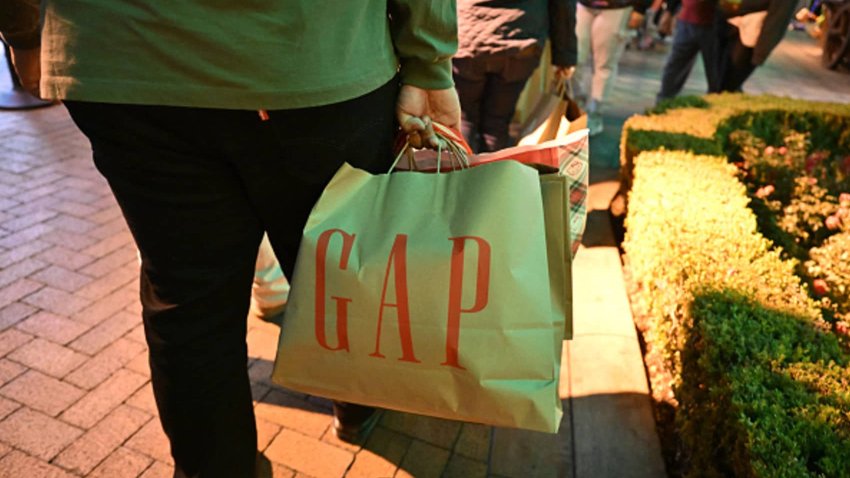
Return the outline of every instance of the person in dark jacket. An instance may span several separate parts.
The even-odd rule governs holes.
[[[674,11],[681,6],[677,18],[677,22],[671,50],[664,67],[662,77],[661,87],[656,99],[657,103],[667,99],[671,99],[679,94],[688,78],[696,60],[697,55],[701,53],[708,87],[708,91],[716,91],[719,85],[717,66],[717,46],[715,28],[715,20],[717,0],[672,0],[667,7],[670,11]]]
[[[556,77],[564,81],[569,78],[576,63],[575,0],[459,0],[457,5],[459,47],[453,61],[453,75],[462,110],[462,132],[474,151],[495,151],[510,146],[509,126],[518,99],[528,79],[538,65],[547,38],[551,43],[551,60]]]
[[[579,0],[577,14],[578,64],[576,74],[576,84],[577,98],[588,114],[588,125],[591,136],[600,133],[603,128],[601,112],[603,105],[617,72],[618,63],[625,46],[626,28],[636,28],[643,23],[645,11],[652,0]]]
[[[797,6],[797,2],[789,0],[744,0],[736,2],[721,0],[719,4],[721,13],[718,17],[718,60],[719,82],[717,91],[738,92],[742,90],[742,86],[758,66],[762,65],[773,50],[783,38]],[[747,45],[742,41],[740,29],[728,23],[729,18],[752,14],[757,12],[765,12],[764,19],[754,45]]]

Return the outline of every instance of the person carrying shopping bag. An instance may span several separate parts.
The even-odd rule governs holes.
[[[551,46],[551,61],[555,77],[562,81],[570,77],[576,62],[575,15],[576,0],[459,0],[458,5],[459,49],[453,61],[453,73],[463,112],[462,132],[474,152],[490,152],[512,146],[509,128],[518,99],[527,81],[539,64],[547,39]]]
[[[416,147],[436,143],[427,126],[430,118],[455,127],[459,122],[459,105],[452,81],[450,59],[456,48],[456,3],[448,0],[357,0],[329,3],[303,0],[284,2],[136,2],[128,0],[3,0],[0,31],[12,47],[16,67],[24,85],[40,85],[41,96],[64,101],[74,121],[91,141],[95,165],[108,181],[141,253],[141,302],[155,398],[174,461],[176,477],[253,478],[256,472],[257,438],[247,367],[246,324],[256,257],[265,230],[287,277],[291,277],[304,223],[328,181],[344,162],[375,172],[385,171],[393,161],[392,146],[400,123]],[[374,414],[366,407],[336,407],[335,429],[343,438],[356,439]]]

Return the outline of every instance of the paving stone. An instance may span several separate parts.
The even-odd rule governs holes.
[[[151,414],[157,414],[157,408],[153,392],[151,383],[148,382],[131,396],[125,403],[128,405],[147,412]]]
[[[10,231],[19,231],[38,223],[46,221],[56,216],[57,212],[43,209],[31,213],[18,216],[0,223],[0,226]]]
[[[251,394],[255,405],[259,402],[263,400],[265,396],[271,392],[272,388],[263,384],[251,383]]]
[[[92,304],[73,315],[72,318],[81,322],[94,325],[98,324],[134,303],[139,303],[139,296],[138,292],[125,288],[121,288],[107,295],[97,298]],[[140,312],[132,315],[141,318]]]
[[[121,265],[132,260],[138,261],[137,251],[131,234],[130,234],[123,217],[118,217],[94,230],[89,234],[100,240],[83,250],[84,253],[98,258],[102,261],[100,267],[104,264]],[[106,269],[98,273],[95,269],[86,273],[97,276],[100,276],[109,271]],[[117,253],[117,257],[111,257],[113,253]],[[116,264],[116,260],[121,261]]]
[[[259,329],[255,329],[248,332],[247,337],[248,351],[249,357],[263,359],[270,362],[274,362],[277,350],[279,336]]]
[[[265,451],[266,456],[271,460],[282,464],[290,468],[317,478],[337,478],[343,475],[353,460],[353,454],[315,439],[287,429],[283,429]]]
[[[48,243],[41,241],[48,235],[54,232],[50,226],[42,223],[34,225],[22,230],[12,233],[0,239],[0,246],[10,250],[0,256],[0,267],[4,267],[40,252],[49,247]]]
[[[98,352],[111,343],[117,340],[140,323],[140,317],[124,312],[118,312],[112,317],[102,322],[69,344],[70,348],[90,355]]]
[[[82,430],[25,407],[24,406],[0,422],[0,434],[3,438],[4,442],[44,460],[50,460],[69,444],[82,434]]]
[[[67,215],[60,215],[46,222],[48,224],[58,230],[70,232],[78,234],[84,234],[94,228],[95,224],[87,220]]]
[[[454,452],[468,458],[479,461],[486,461],[488,456],[490,439],[490,433],[491,427],[478,424],[464,423],[461,428],[460,435],[457,442],[454,447]]]
[[[98,210],[100,211],[96,213],[87,217],[90,220],[96,222],[100,224],[104,224],[109,222],[115,219],[123,219],[120,209],[118,207],[114,207],[114,205],[109,205],[111,206]]]
[[[123,338],[119,338],[85,363],[64,378],[65,381],[86,389],[94,388],[120,369],[145,350],[145,346]]]
[[[87,478],[136,478],[152,463],[152,459],[137,452],[124,448],[120,448],[115,451],[100,464]]]
[[[0,332],[0,357],[2,357],[33,339],[32,335],[25,333],[13,328]]]
[[[250,366],[248,372],[250,381],[253,383],[257,383],[269,386],[275,386],[275,384],[270,380],[274,365],[272,361],[266,360],[255,360]]]
[[[86,299],[59,289],[53,287],[47,286],[30,295],[23,299],[26,303],[63,316],[69,316],[89,305],[90,301]]]
[[[41,338],[35,339],[23,345],[8,355],[9,359],[57,378],[63,377],[86,361],[87,357],[66,347]]]
[[[29,370],[8,383],[0,389],[0,395],[10,398],[29,407],[52,416],[56,416],[78,400],[84,395],[83,391],[71,385],[33,370]]]
[[[321,437],[330,425],[332,420],[331,414],[308,401],[274,389],[254,408],[256,416],[272,422],[303,433],[317,439]]]
[[[406,436],[379,426],[372,433],[361,450],[356,454],[354,462],[345,477],[360,478],[367,478],[389,476],[393,476],[412,443],[412,439]]]
[[[131,263],[137,263],[136,248],[130,246],[124,245],[112,252],[100,258],[83,268],[81,272],[93,277],[101,277],[114,270],[125,266]]]
[[[30,276],[30,279],[43,283],[54,288],[69,292],[73,292],[90,283],[93,279],[86,275],[80,274],[59,266],[55,265],[43,269]]]
[[[451,449],[457,439],[461,426],[461,422],[452,421],[429,417],[393,411],[386,411],[381,420],[381,424],[385,427],[408,435],[446,449]]]
[[[172,478],[174,473],[173,466],[159,461],[154,461],[153,464],[138,478]]]
[[[477,461],[458,455],[453,455],[449,460],[448,464],[442,476],[444,478],[487,478],[487,468],[486,463]]]
[[[386,459],[367,450],[363,450],[356,454],[352,465],[345,475],[346,478],[366,478],[393,477],[399,465],[392,463]]]
[[[0,287],[7,285],[19,279],[27,278],[32,274],[48,266],[48,263],[33,257],[17,262],[0,270]]]
[[[162,429],[158,418],[153,418],[125,443],[125,446],[164,463],[172,463],[172,458],[170,454],[170,446],[167,438]]]
[[[67,231],[59,230],[52,230],[39,235],[41,240],[53,246],[60,246],[78,251],[82,250],[97,242],[97,239],[87,234],[79,234]]]
[[[56,196],[67,200],[88,204],[96,203],[103,196],[75,189],[66,189],[57,193]]]
[[[411,445],[401,464],[400,468],[395,476],[397,477],[436,478],[440,477],[446,467],[449,458],[450,452],[447,450],[419,440],[414,440]]]
[[[11,361],[5,358],[0,359],[0,386],[1,386],[20,375],[27,370],[26,367]]]
[[[91,327],[89,326],[49,312],[42,311],[34,314],[19,323],[16,328],[42,338],[61,345],[65,345],[81,335]]]
[[[0,309],[0,331],[18,323],[22,320],[29,316],[37,310],[37,308],[31,306],[20,302],[14,302]]]
[[[58,245],[50,248],[38,254],[36,258],[47,262],[53,264],[65,267],[72,270],[77,270],[92,262],[95,258],[82,252],[73,250]]]
[[[23,406],[19,403],[2,397],[0,397],[0,421],[6,417],[13,412]]]
[[[126,364],[126,368],[127,368],[145,376],[150,377],[149,351],[147,351],[147,347],[142,345],[144,351],[140,353]]]
[[[8,305],[39,290],[43,285],[37,282],[26,279],[20,279],[8,285],[0,288],[0,308],[6,307]]]
[[[51,209],[66,214],[80,218],[84,218],[91,221],[91,216],[99,210],[89,205],[67,200],[64,200],[50,207]]]
[[[0,461],[0,478],[74,478],[72,475],[55,466],[48,464],[41,460],[37,459],[22,452],[15,450],[4,456]]]
[[[147,378],[123,368],[69,408],[60,417],[69,423],[86,428],[91,427],[112,410],[127,399],[146,382]]]
[[[147,342],[144,329],[144,325],[141,323],[138,325],[124,336],[125,338],[146,346]],[[138,314],[130,314],[137,317],[138,317]]]
[[[277,463],[272,463],[272,478],[293,478],[299,475],[297,472]],[[301,476],[307,476],[302,474],[301,474]]]
[[[113,271],[93,281],[86,286],[75,292],[81,297],[95,300],[120,288],[129,282],[138,280],[139,272],[138,268],[124,267]]]
[[[256,422],[258,442],[258,450],[263,451],[271,442],[281,429],[280,425],[257,418]]]
[[[128,406],[120,406],[113,411],[57,456],[54,463],[76,473],[87,474],[151,419],[149,414]]]

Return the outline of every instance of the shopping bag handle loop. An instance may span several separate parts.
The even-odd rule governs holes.
[[[451,165],[453,169],[464,169],[469,167],[468,155],[472,154],[471,149],[465,141],[460,133],[450,128],[438,123],[433,123],[435,134],[439,140],[437,152],[437,156],[436,173],[441,174],[442,160],[445,144],[445,151],[449,156]],[[407,157],[410,170],[418,170],[413,151],[409,141],[405,140],[389,170],[390,172],[395,169],[402,157]]]

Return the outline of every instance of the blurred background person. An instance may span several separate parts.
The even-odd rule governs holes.
[[[720,0],[719,5],[721,13],[718,17],[717,27],[719,83],[717,91],[730,92],[741,92],[743,85],[757,67],[763,64],[773,50],[783,38],[797,7],[797,2],[790,0]]]
[[[675,97],[680,93],[692,70],[698,54],[702,57],[709,92],[718,90],[718,79],[717,35],[715,31],[715,20],[717,0],[670,0],[668,7],[674,9],[679,8],[671,50],[667,58],[662,75],[661,88],[656,98],[656,103]]]
[[[551,61],[556,79],[565,80],[571,76],[576,62],[575,10],[577,0],[458,0],[458,51],[453,60],[453,75],[462,110],[462,133],[475,152],[491,152],[511,146],[513,142],[509,134],[509,127],[519,97],[528,79],[538,65],[547,39],[551,42]]]
[[[591,136],[602,132],[603,124],[601,115],[605,99],[617,73],[618,63],[626,44],[626,28],[636,29],[643,24],[645,11],[652,0],[579,0],[576,15],[576,32],[578,43],[578,59],[575,81],[576,98],[588,115],[588,125]]]

